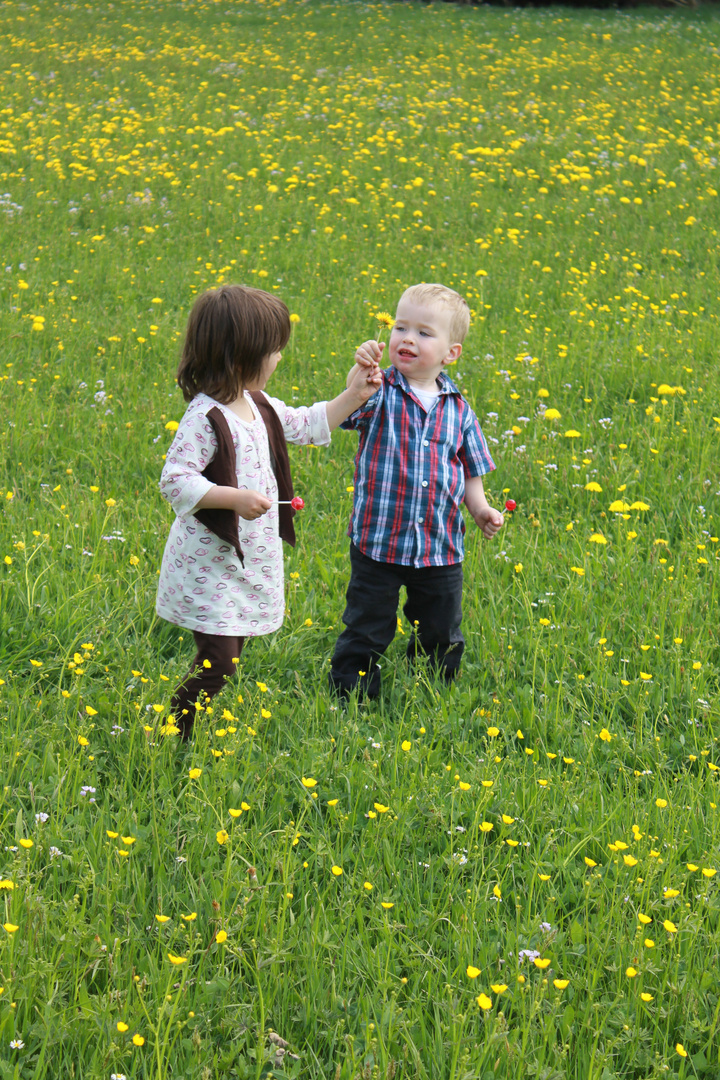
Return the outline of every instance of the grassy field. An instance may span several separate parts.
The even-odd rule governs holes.
[[[4,69],[0,77],[0,397],[0,1079],[294,1077],[322,1080],[719,1077],[720,1073],[720,796],[718,603],[720,410],[718,364],[718,192],[720,13],[542,11],[350,0],[121,0],[100,4],[0,1]],[[171,513],[157,492],[163,457],[184,407],[173,378],[187,313],[196,292],[228,280],[275,290],[299,318],[271,392],[302,404],[338,393],[357,346],[409,283],[439,279],[468,297],[474,322],[454,376],[479,415],[499,468],[487,481],[496,506],[512,496],[519,506],[493,543],[468,529],[465,604],[466,658],[460,683],[447,691],[404,663],[404,623],[385,659],[381,701],[339,710],[326,692],[328,661],[343,612],[355,436],[338,431],[330,448],[293,450],[295,485],[306,501],[296,550],[287,550],[287,619],[281,632],[248,645],[238,679],[206,710],[188,747],[164,733],[170,693],[191,658],[191,635],[154,617],[154,587]]]

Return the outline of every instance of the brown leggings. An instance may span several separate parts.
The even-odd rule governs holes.
[[[189,673],[183,682],[176,688],[171,703],[171,709],[184,741],[191,736],[196,711],[195,704],[202,695],[206,700],[211,698],[224,688],[225,683],[234,673],[245,641],[243,637],[214,635],[193,631],[197,652]]]

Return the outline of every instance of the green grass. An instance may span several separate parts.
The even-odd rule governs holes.
[[[245,1077],[631,1080],[720,1073],[718,725],[718,556],[717,181],[717,12],[505,10],[413,3],[127,0],[101,5],[0,3],[5,70],[1,78],[0,471],[0,1078]],[[173,380],[186,317],[197,292],[227,280],[274,289],[300,318],[270,389],[285,400],[306,403],[340,390],[355,349],[409,283],[439,279],[468,297],[474,322],[455,376],[481,418],[499,468],[486,483],[498,507],[511,495],[519,506],[493,543],[467,530],[464,674],[449,691],[405,665],[402,633],[387,652],[380,702],[339,709],[326,692],[328,662],[343,611],[355,436],[337,431],[330,448],[293,450],[294,485],[308,503],[287,561],[287,618],[281,632],[249,643],[237,678],[206,712],[187,747],[162,733],[172,689],[191,661],[190,634],[156,620],[153,593],[171,514],[156,490],[163,457],[184,404]],[[281,1065],[271,1031],[290,1043]]]

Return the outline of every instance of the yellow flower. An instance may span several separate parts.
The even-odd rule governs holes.
[[[173,432],[177,431],[179,427],[179,423],[176,421],[168,421],[165,425],[165,430]]]
[[[549,420],[556,420],[561,418],[561,413],[557,409],[553,408],[548,408],[544,413],[544,419]]]
[[[490,988],[498,996],[504,993],[508,988],[507,984],[491,984]]]
[[[564,437],[569,438],[575,438],[580,437],[580,432],[574,429],[570,429],[566,431]]]
[[[687,1052],[682,1044],[678,1042],[675,1047],[676,1052],[682,1057],[684,1058],[688,1057]]]
[[[310,789],[314,788],[317,784],[317,780],[311,778],[301,777],[301,782],[304,787]]]
[[[590,858],[586,856],[584,860],[586,864],[589,868],[593,868],[597,866],[596,862]]]
[[[653,999],[653,995],[650,994],[643,991],[640,995],[641,999],[645,1002],[651,1002]]]
[[[572,573],[573,572],[575,573],[579,576],[585,576],[585,570],[582,568],[574,566],[570,568]]]
[[[79,745],[85,747],[89,745],[89,740],[85,737],[81,735],[79,736],[78,737],[78,741]]]
[[[133,1035],[132,1041],[135,1046],[140,1047],[144,1045],[145,1041],[144,1037],[137,1033]]]
[[[638,917],[639,922],[644,925],[647,925],[653,920],[647,915],[639,912]]]
[[[594,481],[591,481],[585,485],[585,490],[592,492],[596,492],[600,493],[603,490],[600,484]]]
[[[13,924],[9,922],[3,923],[3,928],[10,934],[15,933],[19,929],[18,925]]]
[[[482,821],[479,826],[480,831],[485,832],[490,832],[494,827],[492,823],[486,821]]]
[[[469,791],[471,787],[469,783],[462,781],[459,782],[459,787],[461,791]]]
[[[471,965],[469,965],[466,970],[466,974],[470,979],[474,979],[478,977],[481,969]]]
[[[631,868],[638,864],[638,860],[631,855],[623,855],[623,860],[626,866]]]
[[[550,964],[550,959],[546,958],[539,958],[535,957],[533,962],[535,966],[542,970],[546,969]]]
[[[392,902],[381,902],[381,906],[386,910],[390,909],[394,907],[394,903]]]
[[[333,865],[331,868],[331,872],[334,876],[338,877],[343,874],[343,869],[337,865]]]
[[[377,802],[373,804],[374,808],[378,813],[383,814],[388,812],[389,807]]]
[[[227,843],[229,836],[228,832],[224,829],[221,829],[216,832],[216,839],[219,845],[223,845]]]
[[[126,846],[130,846],[136,842],[135,838],[131,836],[121,836],[121,840]]]
[[[608,742],[612,740],[612,736],[606,728],[602,728],[599,734],[599,738],[603,741]]]
[[[289,320],[291,324],[295,324],[299,323],[300,319],[299,315],[295,313],[291,313],[289,317]]]
[[[553,984],[556,988],[560,990],[564,990],[569,984],[569,980],[557,978],[553,980]]]
[[[710,878],[714,876],[717,872],[715,868],[702,868],[702,875],[706,877],[706,878]]]
[[[590,536],[589,542],[596,543],[601,545],[605,545],[609,542],[602,534],[596,533]]]
[[[21,838],[19,841],[20,846],[26,849],[30,849],[34,846],[32,839],[27,838]]]
[[[129,1025],[122,1021],[118,1021],[116,1027],[119,1032],[123,1033],[129,1030]]]
[[[202,768],[195,767],[190,769],[188,774],[190,779],[198,779],[202,773]]]
[[[220,930],[217,934],[215,939],[218,944],[222,944],[226,941],[228,936],[226,930]]]
[[[373,884],[367,881],[365,881],[363,886],[365,890],[370,891],[373,889]]]
[[[181,965],[187,961],[187,957],[180,956],[169,952],[167,955],[170,962],[174,965]]]
[[[499,729],[494,726],[487,728],[487,735],[493,738],[499,736]]]
[[[192,912],[186,915],[181,915],[182,919],[187,922],[195,921],[197,917],[197,912]]]
[[[242,809],[229,808],[228,812],[232,818],[238,818],[242,813]]]
[[[401,744],[401,749],[405,752],[410,751],[412,744],[410,740],[404,740]]]
[[[484,1010],[488,1010],[492,1008],[492,1002],[490,998],[482,992],[477,998],[477,1003],[480,1008]]]
[[[381,326],[389,329],[393,327],[395,321],[392,315],[384,311],[376,313],[375,317],[377,321]]]
[[[156,914],[155,918],[158,923],[163,924],[169,920],[170,916],[160,914]]]
[[[675,924],[670,920],[663,920],[663,927],[668,933],[673,934],[677,932],[677,928]]]
[[[14,890],[15,886],[14,882],[9,879],[0,879],[0,890],[5,889],[10,891]]]
[[[637,976],[638,972],[634,967],[630,966],[626,970],[626,974],[628,978],[633,978]]]

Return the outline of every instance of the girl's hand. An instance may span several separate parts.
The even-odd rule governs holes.
[[[375,364],[371,366],[361,366],[356,363],[349,374],[346,385],[348,390],[355,396],[358,406],[368,400],[380,387],[382,380],[382,375],[379,367]]]
[[[234,500],[235,504],[234,508],[242,519],[252,521],[262,516],[272,507],[272,501],[257,491],[250,489],[242,489],[236,491]]]

